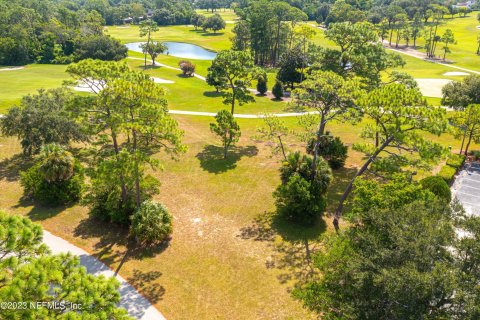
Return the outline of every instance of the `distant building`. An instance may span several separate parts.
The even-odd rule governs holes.
[[[469,1],[458,3],[457,4],[452,6],[454,8],[459,8],[461,7],[466,8],[470,10],[475,4],[475,0],[469,0]]]

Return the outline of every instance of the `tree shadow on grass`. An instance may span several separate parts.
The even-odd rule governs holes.
[[[152,65],[151,62],[147,61],[147,64],[146,69],[144,65],[140,65],[134,68],[141,70],[141,71],[148,70],[154,70],[159,69],[164,67],[162,66],[156,65]],[[146,58],[149,59],[151,58]]]
[[[217,174],[222,173],[235,168],[238,162],[243,156],[252,157],[258,155],[258,148],[255,146],[238,147],[236,146],[229,148],[226,160],[223,158],[223,154],[224,150],[223,147],[211,145],[207,145],[201,152],[196,155],[200,162],[201,167],[206,171]]]
[[[119,272],[124,263],[132,259],[140,260],[146,257],[152,257],[164,251],[169,245],[169,240],[149,246],[139,245],[129,236],[128,228],[124,226],[101,220],[90,215],[89,217],[81,221],[74,231],[74,236],[84,239],[96,238],[98,240],[93,247],[94,252],[92,254],[106,264],[111,265],[115,263],[119,263],[116,272]]]
[[[24,171],[31,167],[33,159],[26,157],[22,154],[16,154],[9,158],[4,159],[0,161],[0,180],[6,179],[8,181],[15,181],[19,179],[21,171]]]
[[[71,203],[73,204],[52,207],[43,206],[36,203],[28,213],[28,217],[33,221],[42,221],[53,217],[71,207],[75,204]],[[20,200],[19,204],[15,207],[21,206],[24,207],[32,204],[31,201],[24,200]]]
[[[186,75],[182,73],[180,73],[176,75],[178,78],[188,79],[192,78],[196,78],[195,77],[194,75]]]
[[[128,282],[143,294],[150,302],[154,304],[162,299],[162,298],[165,293],[165,288],[157,283],[154,282],[163,275],[158,271],[143,272],[135,268],[131,277],[127,278],[127,282]]]
[[[224,33],[222,32],[217,33],[209,32],[204,32],[200,35],[207,37],[215,37],[224,35]]]
[[[191,29],[188,31],[193,32],[199,34],[202,36],[220,36],[224,35],[224,32],[217,32],[217,33],[205,31],[204,30],[200,28],[201,29]]]
[[[277,277],[280,282],[289,284],[288,290],[300,286],[317,275],[312,259],[312,255],[316,252],[321,239],[326,230],[326,223],[323,218],[319,218],[315,225],[309,227],[301,226],[285,220],[275,212],[266,212],[254,219],[252,225],[242,228],[240,231],[239,237],[245,240],[263,241],[267,242],[269,247],[273,249],[274,254],[266,260],[265,264],[267,269],[274,268],[282,271]]]
[[[67,204],[54,206],[43,205],[37,202],[29,196],[22,195],[17,204],[13,206],[14,209],[31,207],[31,208],[27,215],[32,221],[42,221],[51,218],[64,211],[76,205],[76,202],[72,202]]]
[[[211,98],[220,97],[224,96],[222,92],[212,91],[205,91],[204,93],[203,91],[203,96]]]

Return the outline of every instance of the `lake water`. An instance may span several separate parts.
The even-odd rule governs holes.
[[[168,49],[165,53],[166,54],[177,57],[189,59],[208,60],[212,60],[216,57],[216,53],[205,49],[199,46],[187,43],[175,42],[163,42]],[[140,45],[146,42],[137,42],[135,43],[129,43],[125,46],[130,50],[142,53]]]

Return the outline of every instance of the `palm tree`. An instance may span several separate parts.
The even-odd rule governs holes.
[[[39,155],[40,163],[39,171],[43,174],[44,179],[49,182],[56,182],[65,181],[69,179],[73,176],[74,172],[74,158],[71,153],[67,151],[61,146],[57,144],[53,143],[53,144],[44,145]]]

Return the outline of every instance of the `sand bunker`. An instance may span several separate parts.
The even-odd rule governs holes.
[[[174,83],[174,81],[163,79],[156,77],[151,77],[152,81],[153,81],[158,84],[170,84]]]
[[[72,88],[76,91],[82,92],[97,93],[103,89],[105,84],[101,81],[92,79],[88,79],[88,84],[82,81],[78,81],[78,84]]]
[[[104,88],[104,84],[100,81],[96,80],[89,80],[89,84],[79,81],[77,85],[73,87],[74,91],[93,93],[97,93],[103,89]],[[171,84],[175,82],[173,81],[167,80],[155,77],[151,77],[151,80],[158,84]]]
[[[424,96],[429,97],[434,97],[441,98],[442,96],[442,88],[447,84],[451,82],[451,80],[445,79],[415,79],[417,82],[420,90]]]
[[[453,71],[455,72],[447,72],[442,75],[447,76],[467,76],[471,74],[464,72],[459,72]]]
[[[4,68],[0,68],[0,71],[12,71],[24,69],[24,67],[22,66],[20,67],[14,67]]]

